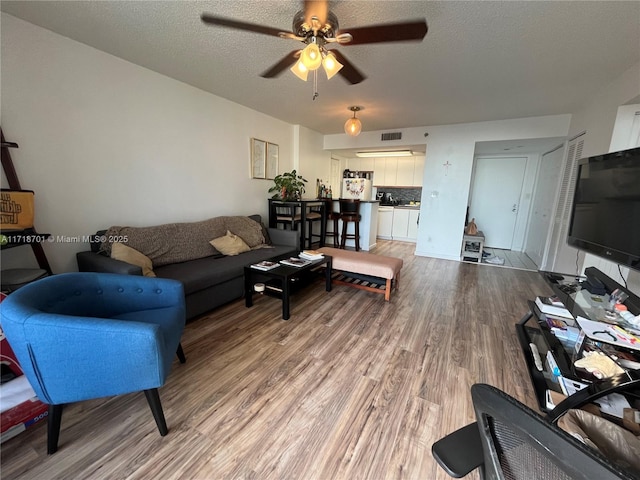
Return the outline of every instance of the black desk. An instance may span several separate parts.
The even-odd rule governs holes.
[[[293,206],[300,210],[300,251],[305,249],[307,235],[306,232],[306,224],[307,220],[306,215],[311,207],[320,207],[321,221],[321,232],[320,247],[325,246],[326,226],[327,215],[326,214],[328,202],[323,199],[312,199],[290,200],[269,199],[269,228],[277,228],[276,217],[276,208],[281,205],[288,206]]]

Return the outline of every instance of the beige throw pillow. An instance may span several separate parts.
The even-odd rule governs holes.
[[[116,242],[111,245],[111,258],[141,267],[144,276],[152,277],[156,277],[156,275],[153,271],[152,266],[152,261],[147,256],[136,250],[121,243]]]
[[[243,239],[227,230],[227,232],[225,236],[214,239],[209,242],[212,246],[224,255],[232,256],[249,251],[250,248]]]

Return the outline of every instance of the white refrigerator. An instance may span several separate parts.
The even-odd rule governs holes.
[[[349,199],[372,200],[372,180],[361,178],[343,178],[341,198]]]

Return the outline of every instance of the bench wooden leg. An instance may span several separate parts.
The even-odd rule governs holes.
[[[391,289],[392,279],[388,279],[386,280],[385,293],[385,301],[389,302],[390,301]]]

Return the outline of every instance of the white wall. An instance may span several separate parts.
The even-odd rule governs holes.
[[[624,122],[618,123],[620,111],[619,107],[628,103],[640,95],[640,62],[626,71],[615,80],[595,94],[593,99],[571,117],[570,136],[586,131],[583,153],[582,157],[587,157],[621,149],[628,148],[619,143],[619,135],[613,131],[617,128],[624,128]],[[580,260],[583,269],[590,266],[595,266],[622,284],[616,264],[589,255]],[[577,250],[565,244],[560,248],[556,271],[574,271]],[[628,276],[627,280],[629,288],[636,294],[640,294],[640,272],[623,270],[623,274]]]
[[[324,136],[316,131],[297,125],[294,127],[295,137],[294,144],[298,146],[294,150],[295,164],[298,171],[303,173],[303,177],[308,181],[304,197],[311,198],[316,198],[316,179],[322,179],[327,186],[330,180],[331,164],[331,152],[323,150]]]
[[[82,236],[113,225],[142,225],[200,220],[219,215],[259,213],[266,217],[269,181],[251,179],[249,165],[249,138],[257,137],[280,145],[279,172],[294,169],[294,126],[174,80],[10,16],[1,14],[2,126],[6,139],[18,143],[20,148],[11,152],[22,187],[36,191],[36,225],[38,230],[60,236]],[[75,252],[87,249],[88,244],[45,243],[45,250],[55,273],[76,269]],[[325,155],[315,132],[303,129],[301,148],[320,151],[301,158],[301,174],[316,176],[316,169],[305,172],[318,155]],[[2,252],[3,268],[22,265],[18,257],[25,256],[22,247]]]
[[[420,221],[416,250],[416,255],[459,260],[476,142],[535,138],[562,137],[568,134],[570,115],[558,115],[489,122],[399,129],[403,132],[402,145],[428,144],[423,181]],[[380,142],[380,131],[362,133],[355,138],[340,134],[325,136],[324,149],[358,148],[369,147],[377,148],[392,147],[394,142]]]

